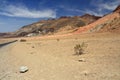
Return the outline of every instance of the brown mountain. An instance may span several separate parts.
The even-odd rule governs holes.
[[[85,20],[87,20],[85,21],[89,24],[99,19],[100,17],[101,19],[101,17],[88,14],[86,14],[80,17]]]
[[[94,22],[90,24],[83,27],[81,27],[74,33],[82,33],[97,32],[120,32],[120,6],[118,6],[113,12],[104,16],[98,20],[97,20]]]
[[[78,28],[89,24],[99,19],[100,17],[88,14],[86,14],[82,16],[77,16],[71,17],[63,16],[57,19],[54,19],[42,20],[38,22],[28,25],[24,26],[17,31],[15,33],[16,36],[25,36],[29,34],[34,35],[39,35],[50,34],[57,33],[63,31],[65,31],[74,30]],[[32,33],[34,34],[31,34]]]
[[[82,16],[75,16],[71,17],[63,16],[57,19],[54,19],[42,20],[32,24],[24,26],[15,32],[11,33],[0,33],[0,36],[5,37],[12,37],[27,36],[25,35],[30,36],[38,35],[55,34],[61,33],[63,34],[73,32],[78,33],[99,32],[106,32],[104,31],[111,32],[120,32],[120,5],[111,13],[106,15],[101,18],[101,17],[88,14],[86,14]]]

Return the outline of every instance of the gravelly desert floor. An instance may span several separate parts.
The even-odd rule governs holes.
[[[17,42],[0,48],[0,80],[120,80],[120,35],[118,34],[100,34],[94,35],[96,34],[92,35],[79,35],[61,38],[57,37],[58,38],[54,38],[38,39],[40,38],[34,39],[29,39],[25,42]],[[74,53],[74,47],[76,44],[80,44],[83,42],[88,45],[87,46],[84,50],[85,50],[84,54],[79,56],[73,55]],[[28,72],[24,73],[19,73],[19,70],[20,66],[24,66],[22,65],[28,66],[29,70]],[[85,61],[80,62],[81,59]]]

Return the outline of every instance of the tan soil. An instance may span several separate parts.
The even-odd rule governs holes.
[[[0,48],[0,79],[3,80],[120,80],[120,36],[119,34],[109,33],[97,33],[95,34],[86,34],[66,36],[47,37],[41,38],[43,37],[30,38],[25,42],[17,42],[4,47]],[[73,55],[74,53],[74,49],[73,49],[76,44],[80,44],[81,43],[84,42],[88,45],[86,49],[85,50],[85,54],[78,56]],[[19,73],[19,67],[23,65],[28,66],[29,70],[28,72],[24,73]],[[80,58],[85,60],[85,62],[79,62]]]

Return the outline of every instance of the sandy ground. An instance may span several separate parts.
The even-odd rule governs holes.
[[[40,38],[33,39],[31,38],[29,39],[25,42],[17,42],[0,48],[0,80],[120,80],[120,35],[118,34],[114,34],[106,33],[100,34],[94,34],[78,35],[66,37],[44,38],[46,39]],[[88,45],[87,46],[84,50],[85,50],[84,54],[79,56],[73,55],[74,53],[74,47],[76,44],[80,44],[83,42]],[[29,70],[28,72],[24,73],[19,73],[19,70],[20,66],[25,66],[23,65],[28,66]],[[81,63],[80,61],[81,59],[85,60]]]

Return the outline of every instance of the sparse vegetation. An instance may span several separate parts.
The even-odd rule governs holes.
[[[20,42],[26,42],[26,40],[25,39],[21,39]]]
[[[57,39],[57,41],[60,41],[60,39]]]
[[[88,45],[83,42],[82,44],[76,44],[74,48],[75,55],[80,55],[84,54],[84,50],[87,46]]]
[[[33,45],[32,48],[35,48]]]
[[[76,41],[78,38],[75,38]]]

